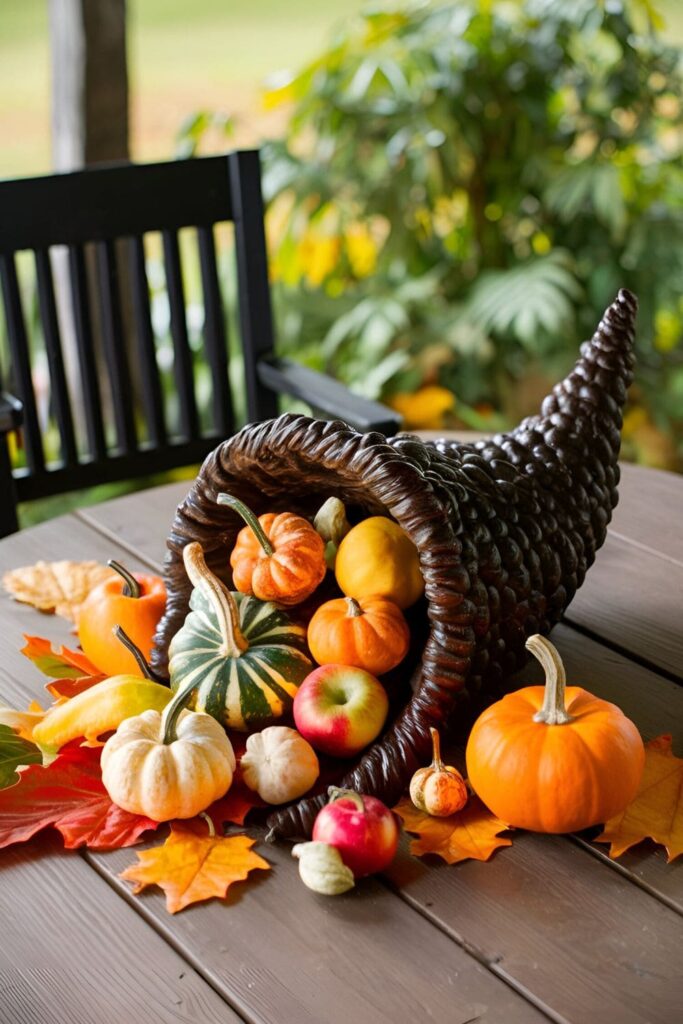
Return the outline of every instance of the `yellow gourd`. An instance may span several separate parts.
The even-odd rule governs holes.
[[[335,567],[336,579],[343,593],[358,600],[372,595],[383,596],[404,609],[415,603],[424,592],[424,583],[420,568],[418,552],[414,544],[398,524],[387,517],[375,516],[364,520],[352,528],[342,540],[337,552]]]

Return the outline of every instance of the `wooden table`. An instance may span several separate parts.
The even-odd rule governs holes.
[[[226,904],[215,900],[169,917],[158,890],[135,898],[117,874],[135,859],[134,851],[66,853],[48,836],[0,852],[1,951],[0,956],[0,1021],[4,1024],[126,1024],[130,1021],[298,1024],[375,1024],[430,1020],[451,1024],[479,1021],[524,1024],[545,1021],[680,1024],[683,1014],[683,860],[667,866],[663,850],[645,842],[616,863],[609,860],[604,848],[580,838],[520,834],[488,863],[466,862],[455,867],[400,859],[389,877],[365,881],[352,893],[334,900],[315,896],[301,885],[287,846],[260,848],[273,864],[273,871],[234,889]],[[566,660],[570,679],[619,704],[648,737],[671,731],[678,754],[683,752],[683,478],[625,466],[621,502],[604,548],[554,637]],[[42,559],[118,557],[132,567],[160,570],[168,523],[188,485],[174,484],[84,510],[11,537],[0,544],[0,571]],[[43,680],[19,652],[22,631],[68,641],[65,623],[1,598],[0,698],[16,707],[41,696]],[[532,666],[523,677],[539,681]]]

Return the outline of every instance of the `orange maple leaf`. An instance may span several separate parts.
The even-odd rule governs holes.
[[[167,839],[162,845],[138,853],[138,863],[130,866],[121,873],[120,877],[135,883],[134,893],[138,893],[148,886],[157,885],[166,892],[166,907],[170,913],[176,913],[191,904],[215,897],[224,897],[232,884],[245,879],[253,869],[270,870],[270,864],[250,849],[257,841],[243,834],[226,837],[209,834],[201,836],[175,822]]]
[[[406,831],[416,834],[420,838],[411,840],[410,851],[415,856],[434,854],[451,864],[470,859],[487,861],[497,848],[511,845],[511,839],[499,837],[498,833],[507,830],[509,826],[491,813],[477,797],[472,795],[463,811],[445,818],[433,817],[417,809],[408,798],[403,798],[394,810],[402,820]]]
[[[609,820],[596,841],[610,844],[609,857],[617,858],[634,845],[648,837],[666,847],[669,863],[683,853],[683,758],[676,757],[671,748],[672,736],[664,735],[650,741],[645,745],[646,753],[645,765],[639,791],[634,799],[623,812]]]
[[[68,678],[75,679],[85,676],[92,676],[101,675],[98,670],[89,660],[82,651],[78,651],[63,647],[55,650],[48,639],[24,634],[24,638],[27,642],[20,652],[32,661],[45,674],[56,679]]]

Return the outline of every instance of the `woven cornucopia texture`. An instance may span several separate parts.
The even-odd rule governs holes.
[[[494,685],[526,662],[525,639],[532,633],[548,633],[572,599],[603,540],[616,501],[622,408],[632,376],[636,297],[623,289],[607,311],[569,376],[552,390],[537,416],[524,420],[514,431],[472,444],[445,441],[425,442],[408,435],[388,439],[377,433],[361,434],[344,424],[291,415],[247,426],[208,456],[190,492],[177,511],[169,538],[165,572],[169,603],[156,637],[154,663],[158,671],[166,673],[168,644],[187,614],[191,585],[184,571],[182,548],[191,541],[200,541],[212,571],[229,580],[228,556],[242,523],[233,511],[215,502],[222,490],[238,496],[257,512],[287,510],[312,516],[323,500],[335,494],[358,514],[384,514],[393,517],[417,545],[425,586],[425,613],[428,631],[411,695],[382,735],[341,778],[340,785],[376,795],[392,806],[399,798],[414,770],[429,760],[430,726],[442,727],[462,690]],[[275,811],[268,820],[275,837],[309,835],[324,794]]]

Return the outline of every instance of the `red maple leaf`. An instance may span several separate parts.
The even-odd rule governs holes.
[[[45,689],[53,696],[57,698],[64,698],[69,699],[83,692],[106,678],[102,673],[98,675],[86,675],[75,678],[62,678],[53,680],[45,684]]]
[[[50,826],[57,828],[63,837],[65,848],[76,848],[84,845],[97,849],[111,849],[129,846],[137,842],[143,832],[157,828],[159,823],[145,817],[132,814],[117,807],[110,799],[101,780],[100,761],[101,749],[70,746],[65,748],[49,766],[31,765],[21,771],[19,782],[0,792],[0,848],[28,840],[39,831]]]

